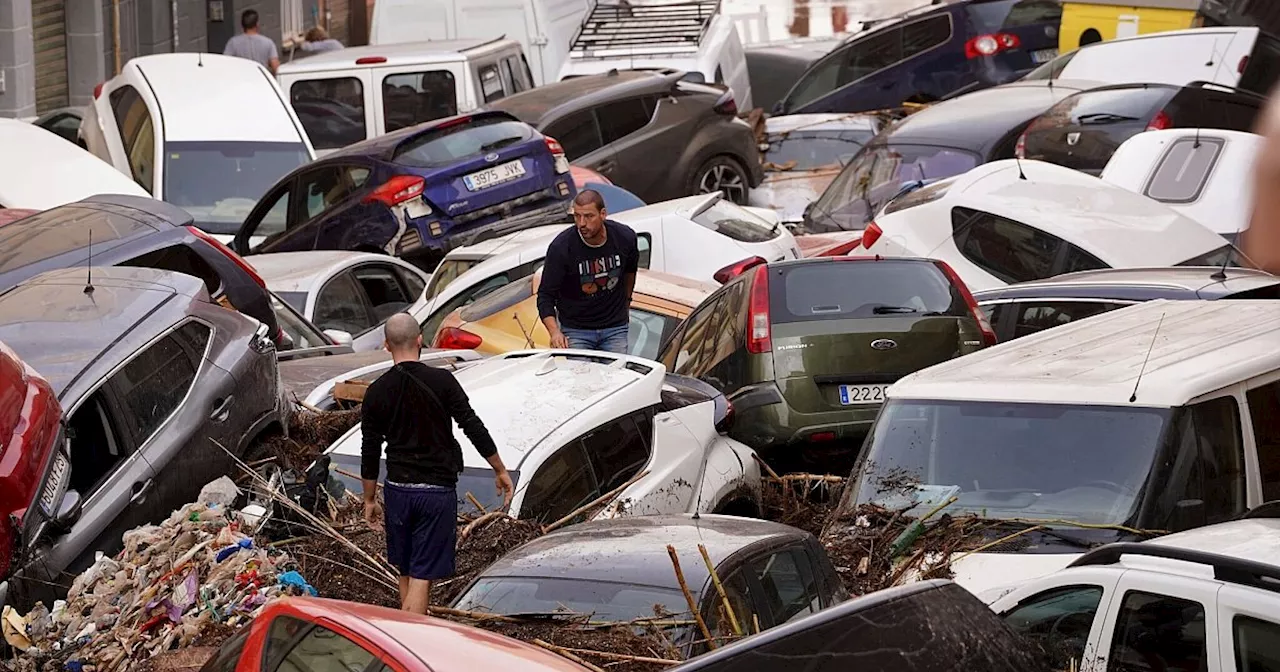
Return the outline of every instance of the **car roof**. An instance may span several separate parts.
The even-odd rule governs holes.
[[[1090,270],[1061,275],[1046,279],[1021,283],[973,293],[976,301],[983,302],[1006,299],[1063,297],[1082,298],[1124,298],[1145,294],[1147,298],[1216,298],[1250,290],[1280,284],[1280,277],[1256,269],[1180,266]],[[1220,273],[1225,276],[1222,280],[1211,277]]]
[[[487,45],[504,46],[518,43],[513,40],[497,38],[493,39],[429,40],[414,42],[376,45],[354,46],[313,55],[281,65],[277,72],[281,75],[290,75],[338,69],[386,68],[404,65],[456,62],[463,59],[463,54]],[[366,57],[383,57],[387,61],[369,65],[356,65],[355,60]]]
[[[267,283],[273,292],[310,292],[318,289],[315,285],[318,280],[342,268],[347,268],[366,261],[379,261],[399,266],[395,258],[376,253],[340,250],[317,250],[309,251],[256,254],[245,258],[248,262]]]
[[[479,667],[537,672],[585,672],[586,668],[563,657],[527,643],[475,627],[409,612],[356,602],[306,597],[286,597],[266,604],[261,615],[265,622],[278,616],[305,616],[308,621],[328,620],[354,631],[363,637],[371,640],[384,650],[399,650],[417,658],[434,672],[471,672]],[[418,669],[411,665],[406,669]]]
[[[1141,543],[1204,552],[1231,558],[1265,564],[1280,569],[1280,518],[1249,518],[1205,526],[1189,530],[1161,536]],[[1134,564],[1130,559],[1142,556],[1122,556],[1122,564]]]
[[[1157,299],[1048,329],[913,373],[896,382],[887,392],[889,399],[918,399],[1175,407],[1234,383],[1280,369],[1280,301],[1229,300],[1209,301],[1173,301]]]
[[[808,534],[796,528],[766,520],[709,514],[636,516],[579,523],[539,537],[504,555],[482,572],[485,577],[505,576],[563,578],[581,581],[609,581],[680,590],[666,546],[674,546],[681,560],[681,569],[690,588],[696,592],[704,587],[710,576],[698,549],[699,544],[705,547],[714,565],[718,566],[735,553],[753,544],[803,540]]]
[[[149,193],[113,166],[73,143],[45,129],[26,122],[0,118],[0,147],[5,147],[4,160],[0,162],[0,207],[44,210],[101,193],[115,193],[150,198]],[[59,175],[75,176],[66,178]]]
[[[661,74],[651,71],[629,70],[617,70],[604,74],[582,76],[545,84],[536,88],[505,97],[489,105],[490,109],[503,110],[535,126],[561,108],[574,110],[587,108],[631,91],[649,87],[665,79]]]
[[[161,307],[176,296],[208,301],[207,289],[200,279],[180,273],[139,267],[92,267],[92,294],[85,291],[89,277],[87,268],[72,268],[49,271],[33,277],[0,295],[0,339],[16,352],[31,366],[47,378],[61,399],[80,374],[100,364],[108,368],[132,355],[132,350],[110,353],[119,340],[151,318]]]
[[[834,131],[857,130],[878,131],[881,125],[881,118],[874,113],[816,113],[814,114],[796,114],[771,117],[766,120],[766,133],[772,134],[799,131]]]
[[[508,113],[498,110],[481,110],[448,117],[435,119],[370,138],[345,146],[330,153],[315,162],[299,167],[294,173],[312,169],[318,165],[338,162],[342,159],[354,157],[372,157],[391,161],[397,148],[410,139],[420,134],[430,132],[443,125],[451,124],[462,117],[464,124],[471,120],[487,117],[500,116],[514,118]]]
[[[640,268],[636,276],[635,291],[641,294],[673,301],[693,309],[719,288],[718,286],[684,277]]]
[[[289,108],[266,69],[252,60],[216,54],[166,53],[133,58],[127,64],[142,74],[159,102],[165,141],[234,141],[302,143],[303,139],[289,112]],[[192,95],[215,90],[219,95]]]

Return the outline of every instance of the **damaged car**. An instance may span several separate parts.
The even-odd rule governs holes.
[[[519,351],[484,360],[458,371],[455,376],[493,438],[516,486],[510,516],[548,523],[581,515],[584,505],[600,503],[592,518],[699,512],[759,516],[761,491],[760,467],[750,449],[725,435],[733,419],[723,395],[701,381],[668,374],[660,364],[631,356],[573,350]],[[501,507],[491,468],[455,424],[455,436],[462,448],[464,466],[456,486],[461,507],[470,509],[468,492],[490,511]],[[362,435],[358,424],[331,446],[326,454],[344,472],[360,473]],[[349,489],[360,492],[360,481],[336,471]]]
[[[0,294],[0,341],[47,380],[57,404],[44,402],[46,414],[62,407],[62,424],[44,429],[41,439],[5,444],[1,464],[28,464],[4,489],[4,519],[18,523],[2,556],[16,558],[0,587],[9,603],[51,602],[101,552],[110,555],[120,550],[124,531],[166,518],[174,509],[196,498],[201,485],[235,469],[227,451],[241,457],[258,441],[289,426],[276,371],[276,351],[267,326],[213,303],[200,278],[147,268],[93,267],[48,271]],[[15,388],[10,362],[7,388]],[[40,402],[42,392],[27,395]]]

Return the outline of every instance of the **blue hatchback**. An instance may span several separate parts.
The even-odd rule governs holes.
[[[294,171],[275,184],[251,211],[232,243],[241,254],[314,250],[364,250],[401,256],[430,268],[447,250],[562,218],[576,192],[561,145],[507,113],[486,111],[428,122],[348,146]]]
[[[775,114],[858,112],[898,107],[904,102],[928,102],[941,99],[960,90],[973,90],[1012,81],[1056,56],[1062,8],[1058,0],[965,0],[913,10],[881,22],[847,39],[825,56],[813,63],[774,109]]]

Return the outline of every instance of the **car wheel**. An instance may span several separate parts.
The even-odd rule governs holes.
[[[728,200],[740,205],[746,205],[748,201],[749,179],[746,170],[734,159],[724,156],[717,156],[705,163],[695,174],[691,191],[694,195],[721,192]]]

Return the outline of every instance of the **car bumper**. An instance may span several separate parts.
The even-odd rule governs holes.
[[[774,451],[795,449],[804,446],[863,439],[879,413],[882,404],[853,405],[843,408],[811,413],[798,412],[791,408],[772,382],[741,389],[729,398],[734,406],[736,418],[731,433],[733,438],[753,447],[763,455]],[[815,435],[824,435],[821,440],[815,440]]]
[[[531,211],[516,215],[505,217],[497,221],[484,225],[452,232],[436,240],[440,246],[436,248],[446,251],[459,247],[464,247],[527,229],[556,223],[562,221],[566,224],[570,223],[568,216],[568,201],[557,200]]]

